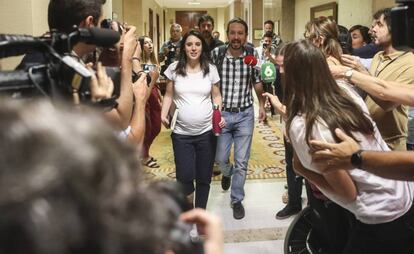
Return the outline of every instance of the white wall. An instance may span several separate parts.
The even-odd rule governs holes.
[[[24,34],[36,36],[39,36],[48,30],[47,19],[47,9],[49,0],[15,0],[17,1],[0,0],[0,33],[19,34]],[[12,57],[12,58],[1,59],[3,69],[13,69],[20,61],[22,57]]]
[[[114,0],[106,0],[106,2],[102,9],[103,9],[103,18],[112,18],[112,7],[113,3],[111,2]]]
[[[296,40],[302,38],[303,38],[304,28],[305,30],[305,25],[309,20],[310,22],[310,8],[313,7],[331,2],[334,2],[331,0],[296,0],[295,9],[295,28],[294,39]],[[362,2],[367,0],[362,0],[364,1],[359,1]]]
[[[372,1],[368,0],[360,1],[362,0],[339,0],[338,5],[338,24],[342,25],[349,29],[353,26],[358,24],[370,27],[372,19]]]

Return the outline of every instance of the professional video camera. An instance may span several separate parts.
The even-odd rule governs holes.
[[[392,22],[391,26],[392,34],[393,46],[397,47],[402,46],[406,46],[414,49],[414,0],[395,0],[400,5],[391,9],[391,14]]]
[[[25,70],[5,71],[0,71],[0,94],[21,98],[30,98],[36,96],[44,96],[53,99],[72,99],[75,91],[78,95],[81,103],[91,103],[91,94],[89,86],[92,74],[72,51],[73,46],[78,42],[82,42],[99,46],[108,47],[119,41],[120,37],[119,33],[113,31],[108,29],[92,28],[74,28],[73,32],[67,34],[52,30],[49,35],[40,37],[35,37],[24,35],[16,35],[0,34],[0,59],[2,58],[27,54],[39,60]],[[114,92],[112,98],[100,101],[98,104],[106,107],[116,107],[116,99],[119,95],[120,89],[120,73],[119,68],[106,68],[107,72],[113,81],[114,85]]]

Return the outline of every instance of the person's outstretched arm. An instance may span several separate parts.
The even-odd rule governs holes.
[[[361,169],[365,170],[376,175],[386,178],[398,180],[414,181],[414,151],[389,151],[385,152],[379,151],[361,151],[362,160]],[[351,157],[353,153],[357,152],[360,148],[357,142],[347,135],[340,129],[335,129],[336,135],[343,141],[340,143],[329,143],[321,141],[312,140],[311,143],[313,148],[317,150],[311,155],[314,162],[320,165],[319,169],[325,173],[335,171],[339,168],[350,170],[355,168],[351,162]]]
[[[414,106],[414,86],[409,84],[403,84],[395,82],[382,80],[373,76],[359,72],[354,70],[352,75],[350,81],[360,88],[368,93],[372,96],[377,98],[383,101],[389,101],[398,104],[402,104],[412,106]],[[343,66],[330,66],[331,71],[334,77],[339,78],[344,78],[344,73],[350,68]]]

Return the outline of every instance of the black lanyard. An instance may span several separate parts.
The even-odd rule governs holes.
[[[392,63],[402,56],[410,52],[408,51],[406,51],[395,58],[393,59],[387,64],[379,71],[378,70],[379,66],[381,65],[383,61],[380,61],[377,66],[374,75],[375,73],[375,77],[378,77],[381,72],[385,69]]]

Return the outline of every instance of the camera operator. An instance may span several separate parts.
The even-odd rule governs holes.
[[[50,0],[48,8],[48,21],[50,30],[54,29],[60,32],[67,33],[73,32],[74,26],[81,28],[99,27],[102,19],[102,7],[106,0]],[[129,27],[124,36],[123,41],[121,80],[120,85],[120,95],[117,101],[118,106],[105,114],[109,120],[119,129],[125,129],[128,125],[131,118],[133,95],[131,86],[132,66],[132,59],[135,53],[139,56],[140,52],[135,37],[135,27]],[[25,56],[22,62],[17,69],[26,69],[47,62],[45,56],[41,53],[30,53]],[[82,42],[78,42],[73,47],[71,54],[79,58],[79,62],[83,63],[81,59],[95,50],[96,46]]]
[[[160,49],[158,56],[159,63],[163,62],[165,60],[164,64],[165,65],[161,66],[161,70],[160,74],[164,76],[164,72],[168,67],[171,63],[175,61],[177,56],[179,52],[177,51],[180,47],[180,45],[182,37],[182,29],[181,25],[177,23],[172,23],[170,29],[170,34],[171,36],[169,40],[165,42],[164,43]]]

